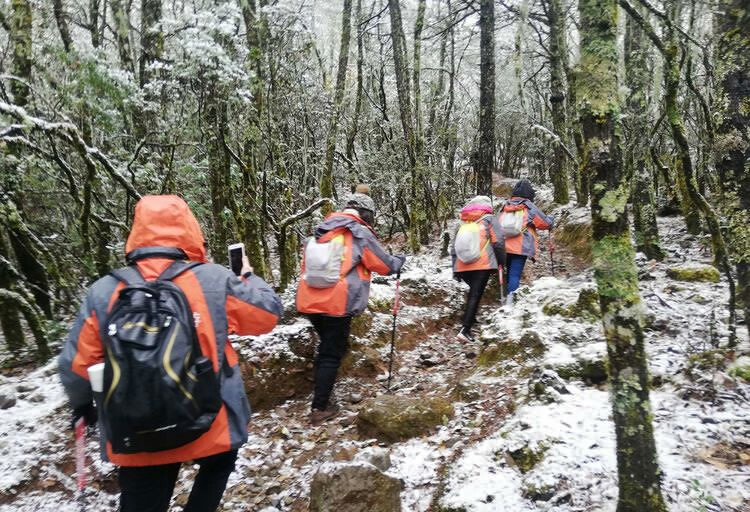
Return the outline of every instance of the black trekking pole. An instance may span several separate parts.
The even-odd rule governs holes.
[[[392,336],[390,348],[389,366],[387,384],[387,392],[391,393],[391,385],[393,366],[395,347],[396,324],[400,303],[400,269],[397,275],[397,277],[393,310]]]
[[[554,257],[555,246],[554,242],[552,238],[552,228],[548,232],[548,251],[550,255],[551,273],[553,277],[555,276]]]

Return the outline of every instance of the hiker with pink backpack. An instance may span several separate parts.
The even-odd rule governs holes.
[[[493,273],[499,272],[501,276],[506,257],[503,231],[494,213],[490,198],[486,196],[476,196],[468,202],[460,212],[461,223],[455,234],[451,248],[453,267],[453,276],[455,280],[465,282],[469,287],[461,328],[457,336],[459,340],[466,342],[475,342],[471,330],[475,322],[479,304],[490,277]]]
[[[519,286],[527,259],[534,261],[538,247],[538,230],[552,230],[554,223],[554,219],[543,212],[533,201],[536,193],[528,179],[521,179],[515,185],[510,199],[504,203],[498,217],[505,236],[505,251],[507,255],[507,294],[507,305],[513,305],[514,295]]]

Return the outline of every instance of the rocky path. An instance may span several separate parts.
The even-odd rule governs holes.
[[[384,400],[395,278],[375,278],[369,312],[354,323],[352,346],[335,395],[344,410],[338,418],[316,428],[307,424],[315,342],[308,321],[290,315],[272,335],[235,340],[244,360],[243,371],[256,412],[222,506],[225,511],[303,511],[309,508],[311,480],[329,462],[359,460],[375,447],[385,447],[389,463],[382,466],[385,474],[403,482],[400,500],[404,511],[481,512],[498,510],[613,511],[616,495],[614,444],[606,378],[605,345],[602,339],[592,275],[580,250],[586,236],[585,216],[575,209],[567,209],[568,226],[557,233],[568,245],[558,243],[556,277],[551,277],[546,251],[527,273],[534,281],[522,288],[515,308],[500,307],[497,287],[488,289],[480,314],[481,334],[475,346],[462,345],[455,337],[465,289],[452,280],[448,261],[431,248],[411,260],[402,280],[404,306],[398,320],[396,372],[392,394],[396,413],[419,407],[439,410],[439,417],[424,415],[410,427],[382,432],[387,425],[400,425],[400,415],[381,408],[380,432],[363,423]],[[726,345],[725,282],[683,280],[674,273],[682,265],[706,262],[704,242],[686,235],[678,219],[661,219],[660,226],[670,258],[662,264],[639,258],[642,292],[648,312],[647,344],[654,386],[653,403],[660,457],[665,473],[665,488],[672,510],[745,511],[750,501],[745,484],[750,478],[750,423],[746,420],[750,388],[741,376],[749,348],[745,339],[735,353],[720,347]],[[0,377],[0,394],[13,395],[16,401],[0,418],[0,511],[74,510],[71,447],[62,394],[52,364],[28,374]],[[116,510],[115,468],[94,461],[88,501],[90,510]],[[184,467],[171,511],[181,511],[195,467]],[[92,439],[88,450],[94,454],[97,443]]]

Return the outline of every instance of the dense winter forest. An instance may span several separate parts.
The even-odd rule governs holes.
[[[10,0],[0,2],[0,286],[0,510],[76,510],[71,429],[54,362],[88,285],[123,263],[135,203],[146,194],[177,194],[186,200],[202,225],[214,262],[227,264],[227,244],[243,241],[254,272],[273,285],[286,304],[282,325],[266,336],[236,340],[254,417],[224,499],[223,510],[646,511],[750,511],[750,344],[750,5],[741,0]],[[311,428],[304,422],[315,342],[307,321],[293,311],[302,246],[314,228],[359,183],[367,183],[377,208],[375,230],[386,247],[409,256],[402,278],[404,307],[397,338],[397,390],[382,403],[395,278],[374,278],[369,311],[351,328],[354,339],[339,391],[348,411],[334,427]],[[469,348],[453,339],[465,288],[451,280],[449,248],[461,205],[478,193],[501,205],[518,178],[528,178],[539,190],[537,200],[558,224],[526,273],[514,307],[500,305],[497,283],[482,304],[478,345]],[[96,435],[90,440],[89,510],[116,510],[116,469],[95,459]],[[368,492],[337,488],[335,473],[349,470],[349,486],[361,479]],[[182,473],[172,510],[182,510],[180,486],[190,481],[189,467]],[[437,410],[404,420],[400,412],[433,405]],[[379,468],[374,475],[355,472],[361,459]]]

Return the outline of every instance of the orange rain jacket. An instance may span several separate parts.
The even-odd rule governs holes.
[[[524,255],[532,259],[535,257],[538,247],[538,240],[537,230],[545,230],[552,229],[554,222],[553,218],[545,214],[530,200],[520,197],[513,197],[506,202],[502,210],[504,212],[510,212],[525,209],[524,229],[521,234],[505,239],[505,249],[508,254]]]
[[[146,196],[136,205],[134,222],[126,246],[127,259],[135,262],[145,280],[153,280],[174,261],[164,256],[165,252],[181,249],[188,260],[205,262],[179,275],[173,282],[185,293],[193,313],[196,330],[203,355],[210,358],[216,372],[222,366],[220,389],[223,405],[209,430],[193,442],[171,450],[130,454],[114,454],[109,443],[102,438],[104,457],[120,466],[146,466],[188,461],[238,448],[246,441],[250,410],[238,364],[238,356],[228,340],[228,334],[256,335],[268,332],[275,326],[282,312],[281,301],[268,284],[255,275],[241,280],[225,267],[207,262],[203,235],[199,225],[186,203],[178,196]],[[105,276],[94,283],[85,297],[78,316],[58,360],[61,378],[73,408],[92,402],[92,393],[86,368],[104,360],[106,347],[101,341],[106,338],[104,320],[124,285],[112,276]],[[105,435],[102,427],[99,435]]]
[[[371,272],[386,275],[398,272],[406,259],[402,256],[391,256],[384,250],[370,226],[355,214],[337,212],[329,215],[315,230],[315,238],[321,242],[326,242],[340,234],[344,234],[344,259],[342,263],[341,277],[336,285],[328,288],[315,288],[308,286],[304,279],[300,279],[296,299],[296,305],[299,312],[309,314],[321,314],[340,317],[361,314],[367,306],[369,294]],[[305,271],[303,257],[302,264],[302,276]]]
[[[451,252],[453,272],[457,273],[478,270],[496,270],[505,264],[505,249],[503,241],[503,231],[496,216],[481,210],[462,210],[460,219],[464,222],[479,222],[484,227],[481,231],[480,245],[483,249],[479,259],[471,263],[465,263],[458,259],[455,249],[455,241],[460,225],[456,229],[452,238]]]

